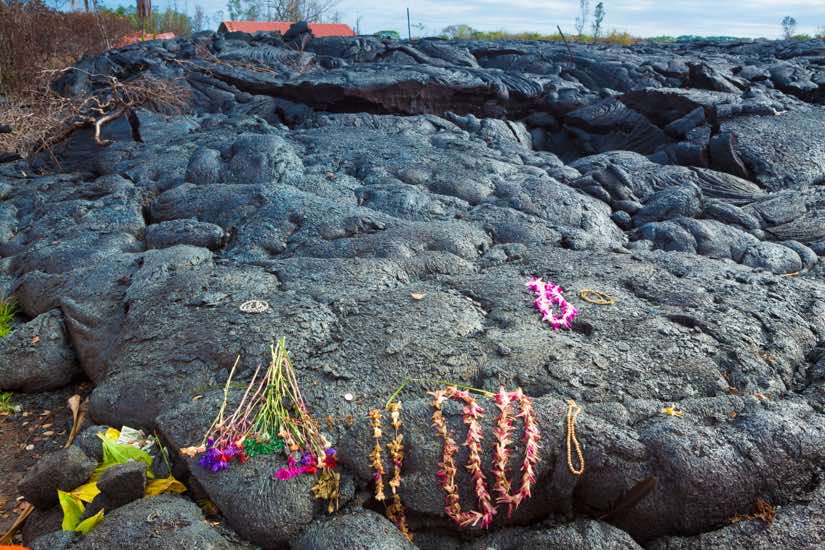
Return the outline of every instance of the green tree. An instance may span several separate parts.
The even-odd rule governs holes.
[[[460,24],[456,25],[451,25],[442,29],[442,35],[450,39],[472,39],[477,33],[477,31],[468,25],[464,24]]]

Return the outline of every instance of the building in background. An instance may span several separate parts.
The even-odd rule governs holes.
[[[256,32],[278,32],[284,35],[293,24],[293,22],[283,21],[223,21],[218,28],[218,32],[243,32],[253,34]],[[336,23],[319,23],[309,22],[309,27],[314,37],[345,36],[356,36],[354,30],[346,24]]]
[[[172,32],[160,33],[145,33],[140,32],[128,35],[121,38],[115,45],[115,47],[122,47],[144,41],[155,40],[167,40],[176,38],[176,34]]]

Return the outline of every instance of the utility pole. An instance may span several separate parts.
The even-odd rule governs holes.
[[[406,10],[407,19],[408,33],[408,38],[411,42],[411,34],[410,15],[410,11],[408,7]]]
[[[363,16],[359,15],[356,20],[356,34],[360,36],[360,22]]]

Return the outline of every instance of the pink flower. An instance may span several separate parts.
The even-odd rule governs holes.
[[[280,467],[275,473],[276,478],[283,481],[291,479],[293,477],[289,469],[285,467]]]
[[[573,320],[579,313],[577,309],[566,301],[563,296],[563,289],[559,286],[551,282],[543,282],[539,277],[533,277],[528,281],[527,286],[536,297],[533,303],[535,308],[540,312],[543,321],[548,322],[553,330],[558,330],[561,328],[569,329],[572,325]],[[561,314],[560,316],[553,313],[553,304],[557,305]]]

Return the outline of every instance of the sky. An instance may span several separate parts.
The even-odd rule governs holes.
[[[606,15],[604,26],[609,30],[627,31],[636,36],[679,35],[687,34],[779,38],[781,34],[781,19],[788,14],[798,21],[797,32],[812,34],[820,27],[825,27],[825,0],[604,0]],[[579,0],[380,0],[340,0],[336,8],[342,16],[342,21],[354,27],[360,16],[360,31],[365,34],[383,30],[396,30],[406,35],[406,7],[410,8],[412,24],[422,27],[412,35],[436,35],[447,25],[466,24],[478,30],[533,31],[550,34],[558,24],[566,32],[573,33]],[[210,17],[227,8],[225,0],[177,0],[178,7],[188,5],[190,14],[195,4],[203,5]],[[166,7],[168,0],[154,0],[155,9]],[[104,3],[109,5],[130,4],[113,0]]]

